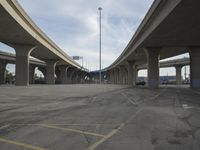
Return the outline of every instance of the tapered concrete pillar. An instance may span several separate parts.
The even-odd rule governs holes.
[[[118,72],[118,68],[115,68],[114,71],[114,84],[118,84],[118,75],[119,77]]]
[[[151,88],[158,88],[159,86],[159,66],[160,52],[160,48],[145,48],[146,55],[147,57],[148,73],[148,87]]]
[[[78,83],[84,83],[85,82],[86,73],[82,71],[78,74]],[[102,76],[102,77],[104,77]],[[102,81],[104,81],[102,80]],[[102,82],[102,83],[104,83]]]
[[[110,83],[113,84],[114,84],[114,71],[112,70],[108,71],[110,72]]]
[[[182,73],[181,75],[182,71],[182,67],[184,66],[180,65],[176,65],[178,66],[175,66],[176,72],[176,83],[177,85],[181,85],[182,83]]]
[[[123,66],[120,66],[118,67],[119,71],[119,78],[118,81],[119,79],[119,84],[123,84]]]
[[[140,69],[136,68],[136,83],[137,83],[139,79],[139,75],[137,74],[139,74],[139,70]]]
[[[55,70],[56,79],[55,82],[61,84],[61,74],[60,70],[56,65]]]
[[[55,84],[55,69],[56,63],[59,61],[55,60],[47,60],[46,63],[46,83],[49,84]]]
[[[133,86],[137,85],[136,84],[136,66],[134,61],[130,61],[126,62],[128,63],[128,85]]]
[[[106,71],[106,75],[107,83],[111,83],[111,77],[110,79],[111,72],[110,71]]]
[[[62,84],[66,84],[67,82],[67,70],[68,66],[59,66],[60,74],[61,85]]]
[[[78,70],[77,68],[74,68],[70,74],[70,78],[69,78],[71,82],[72,83],[76,83],[76,79],[77,75],[76,77]]]
[[[125,79],[123,80],[125,80],[125,84],[129,85],[128,84],[128,66],[125,66],[125,71],[124,69],[125,73],[124,71],[125,75]]]
[[[67,70],[67,82],[68,84],[72,83],[72,81],[71,76],[73,72],[75,69],[76,68],[68,67]]]
[[[29,84],[29,58],[31,51],[32,51],[37,47],[33,46],[16,45],[15,44],[14,48],[16,52],[16,72],[15,70],[16,75],[16,79],[15,84],[18,86],[28,86]]]
[[[6,70],[7,62],[5,61],[0,61],[0,84],[5,84],[6,74]]]
[[[124,66],[120,66],[119,68],[120,72],[120,76],[119,79],[121,84],[125,84],[126,80],[126,68]]]
[[[35,71],[36,65],[30,64],[29,69],[29,82],[30,84],[34,84],[35,82],[35,78],[34,80],[35,76]]]
[[[74,84],[78,84],[79,82],[79,77],[80,71],[78,70],[76,71],[75,71],[73,76],[72,79],[72,80]]]
[[[191,88],[194,88],[199,89],[200,87],[200,66],[199,68],[200,60],[200,47],[193,47],[191,48],[190,49],[190,76]]]

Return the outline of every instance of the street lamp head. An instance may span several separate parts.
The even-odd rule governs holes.
[[[101,11],[102,9],[103,8],[99,7],[98,10]]]

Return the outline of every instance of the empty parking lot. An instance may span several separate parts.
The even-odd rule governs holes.
[[[153,90],[145,88],[128,88],[127,86],[113,85],[60,85],[50,86],[34,85],[36,86],[24,87],[2,86],[0,92],[0,149],[5,150],[19,150],[23,149],[44,150],[112,150],[187,150],[200,150],[200,98],[200,91],[187,88],[183,88],[163,87],[159,89]]]

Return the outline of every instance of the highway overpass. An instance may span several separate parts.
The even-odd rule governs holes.
[[[188,52],[190,55],[190,65],[191,87],[194,88],[200,88],[200,69],[198,65],[200,62],[200,19],[200,13],[198,13],[200,9],[200,0],[155,0],[152,5],[150,9],[134,35],[125,49],[119,57],[107,68],[109,76],[112,78],[116,78],[117,75],[116,68],[120,67],[124,68],[128,68],[128,83],[133,86],[135,86],[136,77],[137,71],[137,67],[141,65],[147,64],[148,72],[148,86],[151,88],[159,88],[159,60],[162,60],[171,57],[186,53]],[[110,74],[114,71],[113,75]]]
[[[121,66],[115,67],[115,69],[110,70],[106,70],[106,67],[103,71],[102,69],[102,76],[105,77],[106,81],[107,79],[109,83],[116,84],[128,84],[128,67],[127,65],[125,66]],[[165,61],[159,62],[159,67],[162,68],[171,67],[175,67],[176,71],[176,84],[178,85],[182,84],[182,67],[189,65],[190,65],[190,59],[186,57],[186,58],[177,59]],[[138,78],[138,74],[139,70],[147,69],[148,67],[148,65],[146,64],[142,65],[138,65],[136,69],[136,79]],[[99,76],[99,72],[98,70],[96,71],[91,72],[91,76],[94,78],[92,79],[98,81]],[[136,80],[135,81],[136,83]]]
[[[62,84],[71,83],[80,83],[81,81],[81,79],[83,83],[86,77],[89,77],[89,73],[86,71],[75,69],[74,68],[69,66],[65,68],[65,66],[56,66],[55,69],[56,78],[57,82]],[[16,64],[16,55],[12,53],[9,53],[4,51],[0,51],[0,84],[5,84],[5,78],[6,68],[7,64]],[[46,62],[40,60],[32,57],[29,60],[29,82],[30,84],[34,84],[35,82],[34,83],[35,70],[37,66],[38,68],[38,70],[41,71],[44,77],[45,80],[46,78],[46,66],[47,66]],[[64,73],[64,77],[63,75]]]
[[[61,72],[60,76],[63,77],[63,82],[64,82],[67,70],[69,67],[72,72],[81,74],[85,74],[81,72],[87,72],[87,70],[83,68],[77,63],[73,60],[62,50],[51,40],[46,36],[30,18],[16,0],[0,0],[0,41],[1,42],[15,49],[16,53],[16,85],[20,85],[24,86],[29,85],[29,70],[30,56],[32,56],[45,62],[46,66],[46,84],[55,84],[55,67],[57,66],[60,68]]]

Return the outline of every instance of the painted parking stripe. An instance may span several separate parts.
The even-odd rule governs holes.
[[[89,147],[87,150],[94,150],[106,141],[112,137],[117,133],[123,128],[124,128],[127,123],[128,123],[138,115],[142,110],[141,109],[139,110],[127,120],[123,123],[117,128],[113,130],[104,137]]]
[[[14,141],[2,138],[0,138],[0,142],[1,142],[14,145],[26,148],[34,150],[48,150],[46,149],[34,146],[27,144],[26,144],[19,142]]]
[[[121,93],[123,97],[124,96],[131,104],[136,105],[138,104],[130,98],[124,93]]]
[[[83,131],[69,128],[65,128],[52,125],[46,124],[40,124],[40,126],[48,128],[60,130],[65,131],[73,132],[82,134],[95,136],[98,137],[106,137],[104,135],[90,132]]]

